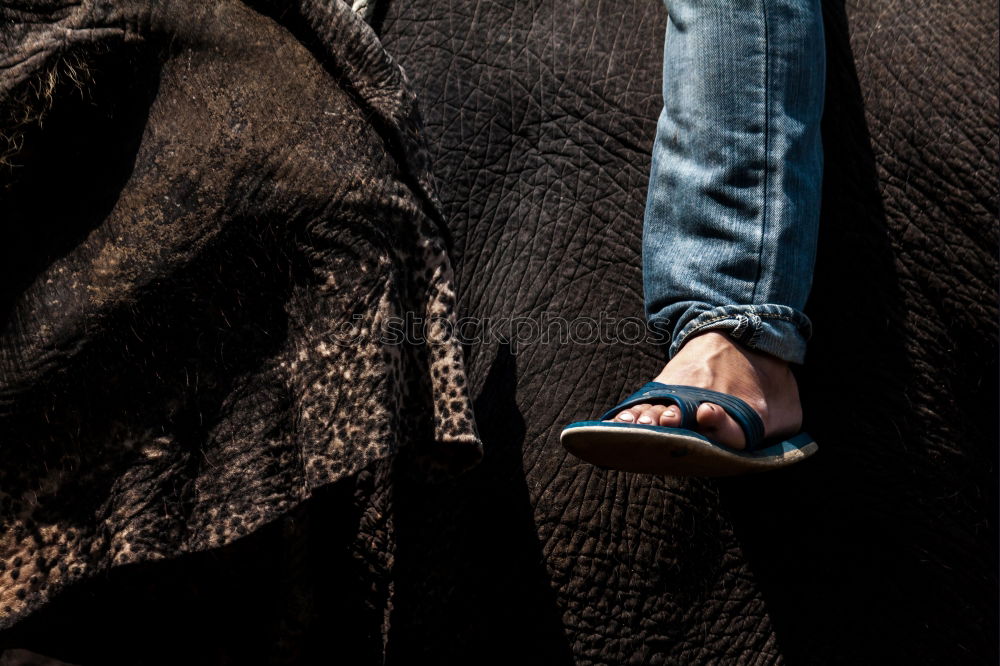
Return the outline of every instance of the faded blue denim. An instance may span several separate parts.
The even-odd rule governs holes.
[[[669,14],[664,53],[663,109],[657,127],[644,225],[643,268],[646,311],[651,325],[672,335],[668,355],[672,357],[690,336],[708,330],[723,330],[746,346],[801,364],[812,325],[803,312],[811,284],[817,238],[822,174],[821,120],[825,82],[825,50],[819,0],[665,0]]]

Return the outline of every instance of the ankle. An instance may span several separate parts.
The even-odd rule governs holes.
[[[708,331],[694,335],[688,339],[670,361],[698,359],[703,363],[716,361],[729,362],[740,359],[752,365],[757,371],[782,376],[790,372],[790,363],[770,354],[749,348],[718,331]]]
[[[736,395],[749,404],[767,421],[770,408],[774,407],[784,412],[800,410],[797,384],[789,363],[777,357],[745,347],[723,333],[709,331],[690,338],[661,371],[656,381],[669,384],[692,384]]]

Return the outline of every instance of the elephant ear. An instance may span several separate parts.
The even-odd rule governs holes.
[[[430,166],[430,161],[423,136],[424,130],[414,90],[401,66],[386,51],[374,29],[369,23],[379,6],[377,0],[352,0],[351,11],[343,11],[347,0],[298,0],[288,3],[277,0],[244,0],[249,6],[273,18],[296,36],[367,112],[367,116],[387,142],[394,158],[400,163],[404,175],[423,200],[427,214],[436,223],[439,232],[446,232]]]
[[[460,346],[444,320],[456,310],[451,265],[429,211],[434,211],[425,159],[409,148],[420,144],[415,102],[401,71],[385,53],[373,29],[344,2],[273,5],[192,0],[87,0],[63,10],[25,3],[16,8],[1,4],[6,20],[18,22],[5,32],[5,94],[44,86],[50,66],[76,56],[93,65],[82,99],[60,88],[44,125],[25,132],[15,181],[2,181],[0,224],[9,231],[0,247],[0,488],[0,564],[19,562],[0,582],[0,630],[97,572],[228,545],[257,531],[341,479],[371,471],[405,447],[434,473],[446,474],[478,462],[483,450],[475,432]],[[393,327],[412,313],[431,326],[421,340]]]
[[[247,0],[246,4],[283,24],[312,51],[313,55],[345,86],[390,144],[395,158],[403,163],[405,173],[411,174],[433,220],[440,222],[441,217],[421,136],[423,131],[414,93],[401,67],[388,55],[368,21],[376,11],[376,0],[353,0],[352,11],[344,11],[345,1],[303,0],[288,4],[273,0]],[[131,31],[129,3],[115,4],[87,0],[71,5],[51,0],[26,0],[22,2],[1,1],[0,10],[0,72],[0,132],[8,145],[0,145],[1,156],[17,148],[20,127],[40,120],[54,95],[56,82],[67,79],[78,82],[86,68],[80,54],[107,42],[142,38]],[[47,82],[42,86],[25,84],[39,81]]]

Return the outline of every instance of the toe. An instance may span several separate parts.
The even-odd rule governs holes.
[[[742,431],[738,424],[720,406],[710,403],[703,403],[698,409],[696,416],[698,431],[725,445],[738,449],[744,448],[745,439]]]
[[[636,422],[645,425],[654,425],[659,424],[660,417],[665,408],[663,405],[652,405],[643,410],[638,417]]]
[[[679,410],[676,406],[670,405],[672,406],[665,407],[659,418],[659,425],[669,427],[679,427],[681,423],[681,416]]]
[[[643,411],[651,406],[647,404],[638,405],[622,411],[617,414],[614,419],[616,421],[630,423],[634,423]]]

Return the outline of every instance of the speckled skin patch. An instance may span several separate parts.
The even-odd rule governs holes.
[[[448,324],[456,317],[453,278],[421,141],[415,103],[400,69],[388,58],[371,29],[344,3],[300,4],[291,8],[310,44],[266,16],[236,2],[83,2],[71,5],[42,2],[0,8],[0,19],[15,26],[3,39],[0,94],[11,100],[73,52],[97,59],[86,89],[135,120],[135,149],[119,183],[106,183],[99,166],[77,168],[106,198],[106,211],[86,203],[53,228],[84,226],[63,249],[14,269],[0,341],[0,628],[10,626],[70,583],[112,567],[225,545],[277,518],[323,487],[409,445],[429,470],[457,471],[475,463],[482,454],[470,407],[461,348],[446,325],[425,343],[386,341],[386,324],[409,313]],[[32,223],[19,187],[38,188],[58,151],[33,155],[26,152],[26,169],[0,199],[4,216]],[[59,130],[59,95],[52,100],[53,123],[25,136],[28,142]],[[106,74],[127,61],[128,78]]]

